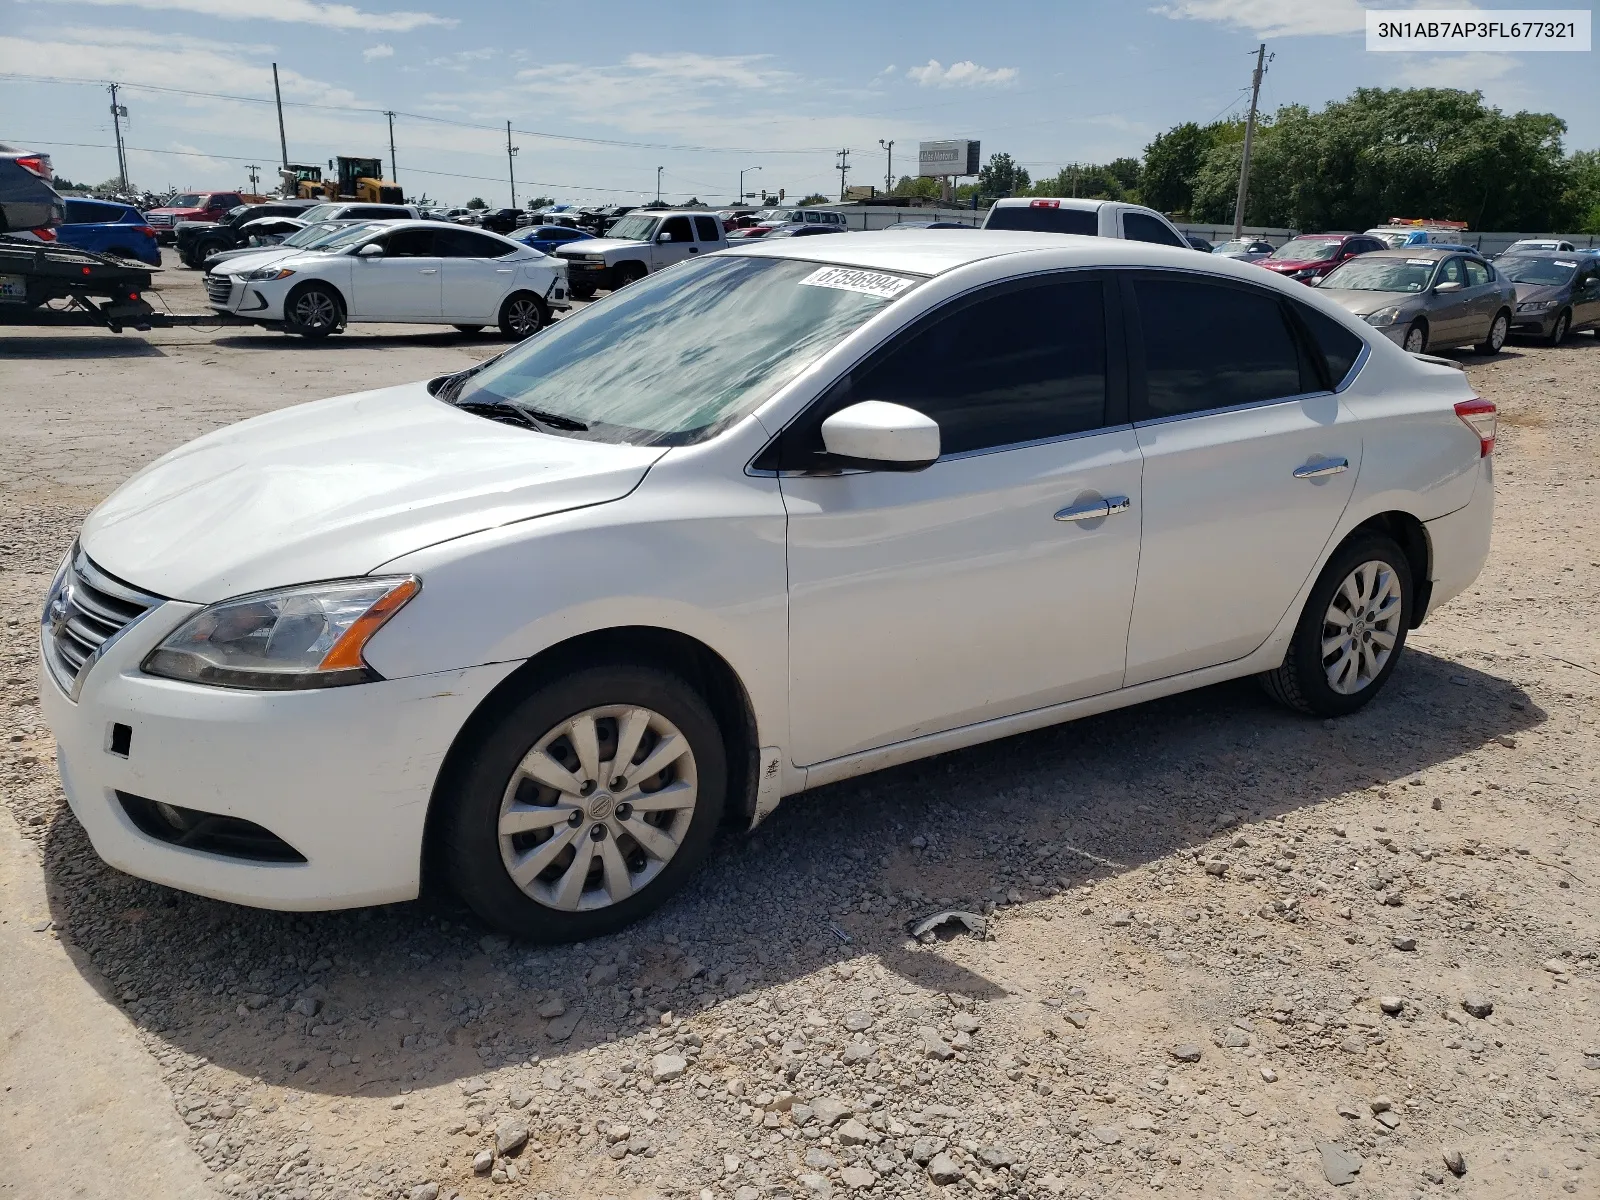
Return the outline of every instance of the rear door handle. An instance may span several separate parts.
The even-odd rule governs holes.
[[[1085,522],[1128,511],[1132,503],[1126,496],[1113,496],[1096,501],[1070,507],[1055,513],[1054,520],[1064,522]]]
[[[689,247],[689,253],[696,254],[700,252],[698,247]]]
[[[420,274],[429,275],[437,273],[437,268],[425,268],[420,270]]]
[[[1294,469],[1293,477],[1297,479],[1316,479],[1344,472],[1349,468],[1348,459],[1342,458],[1325,459],[1303,465]]]

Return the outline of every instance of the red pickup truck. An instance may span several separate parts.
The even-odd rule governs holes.
[[[231,192],[201,192],[176,195],[168,205],[147,210],[144,215],[149,226],[155,230],[158,241],[163,244],[170,244],[175,241],[175,226],[180,221],[219,221],[228,211],[246,202],[242,194]]]

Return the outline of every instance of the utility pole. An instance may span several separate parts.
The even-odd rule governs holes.
[[[1235,207],[1234,238],[1239,239],[1242,235],[1246,206],[1251,154],[1257,119],[1259,93],[1267,61],[1264,42],[1258,46],[1257,59],[1252,81],[1252,95],[1243,148],[1239,183]]]
[[[737,204],[742,205],[746,197],[743,188],[743,175],[748,172],[762,170],[760,165],[742,169],[739,174],[739,190],[737,198]]]
[[[250,190],[253,194],[257,193],[259,182],[259,165],[251,163],[246,166],[251,186]]]
[[[391,159],[391,170],[392,178],[398,184],[398,172],[395,148],[394,127],[395,112],[391,110],[386,110],[385,114],[388,120],[389,140]]]
[[[285,130],[277,64],[273,62],[272,66],[277,116],[280,138],[281,168],[288,168]]]
[[[656,196],[655,202],[659,206],[661,202],[662,193],[661,189],[662,185],[662,174],[664,169],[661,165],[656,168],[657,179]]]
[[[885,194],[892,194],[894,187],[892,164],[892,155],[894,143],[893,138],[887,141],[879,139],[880,146],[886,149],[887,155]]]
[[[520,148],[515,146],[511,143],[511,123],[509,119],[506,123],[506,143],[508,158],[508,176],[510,183],[511,208],[516,208],[516,198],[514,172],[514,158]]]
[[[850,151],[847,147],[837,152],[839,160],[838,168],[841,176],[841,184],[840,201],[844,200],[846,184],[846,175],[849,169],[848,160]]]
[[[120,105],[118,98],[119,85],[113,81],[107,86],[111,97],[110,110],[114,120],[115,137],[119,166],[119,176],[120,190],[127,192],[129,185],[124,144],[120,122],[127,114],[126,108]]]

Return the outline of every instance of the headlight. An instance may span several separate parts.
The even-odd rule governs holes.
[[[1292,277],[1298,279],[1313,278],[1320,274],[1320,268],[1306,268],[1294,272]]]
[[[1546,311],[1555,306],[1557,302],[1552,300],[1545,300],[1541,301],[1533,301],[1517,304],[1516,311],[1520,313],[1533,313]]]
[[[1399,319],[1400,311],[1399,306],[1391,306],[1367,315],[1364,319],[1368,324],[1378,327],[1386,327],[1391,326]]]
[[[278,280],[292,276],[295,272],[291,269],[285,268],[265,267],[245,273],[242,278],[247,281],[267,281]]]
[[[147,657],[141,667],[149,674],[191,682],[250,689],[285,690],[330,687],[365,682],[377,678],[361,657],[366,643],[422,586],[414,576],[358,579],[306,585],[239,597],[211,605],[180,626]]]

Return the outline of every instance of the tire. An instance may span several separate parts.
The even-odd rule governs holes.
[[[1421,319],[1413,322],[1406,332],[1403,347],[1406,351],[1413,353],[1426,353],[1428,341],[1428,330],[1426,325]]]
[[[339,294],[326,284],[311,282],[303,285],[290,294],[285,303],[285,330],[311,340],[326,338],[344,323],[344,308]]]
[[[498,325],[501,332],[508,339],[520,341],[535,334],[549,322],[549,316],[542,300],[532,292],[520,291],[512,294],[504,301],[498,317]]]
[[[647,269],[640,263],[624,263],[614,269],[614,282],[613,291],[621,289],[636,281],[645,277],[648,273]]]
[[[1509,332],[1511,316],[1507,311],[1501,310],[1494,317],[1486,340],[1475,346],[1476,352],[1483,355],[1497,355],[1505,344]]]
[[[482,330],[483,326],[476,324],[456,324],[453,327],[462,334],[469,335],[474,335],[478,333]]]
[[[654,667],[617,663],[584,668],[539,687],[507,708],[500,720],[462,754],[439,827],[440,862],[455,891],[484,921],[518,938],[546,944],[584,940],[617,931],[660,906],[698,869],[708,854],[726,802],[726,752],[721,730],[703,698],[680,677]],[[629,760],[643,766],[678,737],[685,747],[649,780],[630,779],[618,791],[603,777],[614,769],[608,759],[635,713],[649,716]],[[596,778],[586,779],[574,732],[586,722],[595,739]],[[629,799],[653,796],[688,802],[688,807],[629,812]],[[531,762],[566,788],[539,781],[522,770]],[[519,883],[511,873],[516,866],[538,871]],[[643,825],[648,835],[642,842],[629,831]],[[583,875],[573,874],[583,853]]]
[[[197,261],[202,263],[213,254],[224,252],[232,248],[227,242],[211,239],[200,243],[194,250],[194,256]]]
[[[583,301],[587,301],[592,300],[597,290],[592,286],[569,287],[569,293],[572,299]]]
[[[1360,533],[1335,552],[1311,591],[1282,665],[1258,677],[1268,695],[1296,711],[1322,717],[1344,716],[1361,709],[1381,691],[1402,655],[1411,617],[1414,593],[1409,561],[1394,540],[1378,533]],[[1364,635],[1358,645],[1364,647],[1350,663],[1337,645],[1324,656],[1325,638],[1330,642],[1339,637],[1341,628]],[[1375,621],[1365,607],[1371,597],[1383,602],[1373,611],[1385,614]],[[1336,613],[1350,620],[1343,626],[1328,619]],[[1380,634],[1391,640],[1385,655]]]
[[[1559,315],[1550,335],[1546,339],[1546,344],[1553,348],[1563,344],[1570,329],[1571,318],[1570,312],[1564,310]]]

